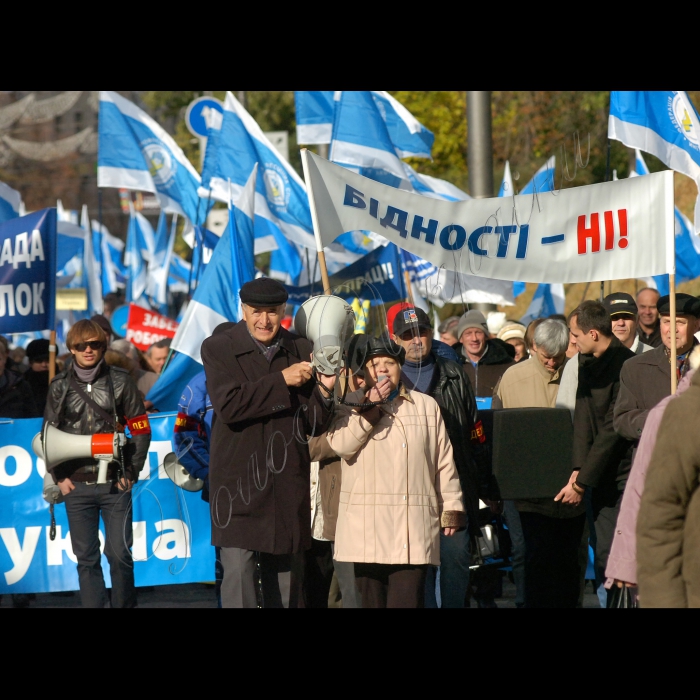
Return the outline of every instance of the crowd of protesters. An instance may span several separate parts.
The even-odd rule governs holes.
[[[203,371],[183,387],[173,441],[182,466],[202,484],[202,498],[212,505],[212,543],[216,548],[216,594],[220,607],[495,607],[506,567],[516,587],[515,607],[581,607],[591,544],[595,589],[602,606],[681,607],[700,605],[693,574],[699,569],[694,523],[700,450],[688,425],[700,396],[694,376],[700,357],[696,335],[700,330],[700,299],[676,293],[676,365],[671,367],[671,299],[648,287],[637,294],[611,293],[602,302],[584,301],[568,315],[522,323],[474,309],[441,322],[435,332],[428,314],[406,302],[389,308],[383,329],[347,339],[338,376],[318,374],[310,364],[312,344],[283,327],[288,292],[279,282],[263,277],[241,288],[242,321],[222,324],[202,345]],[[128,429],[159,408],[145,399],[170,355],[169,341],[159,341],[144,353],[115,333],[106,314],[75,324],[67,336],[67,354],[58,358],[49,384],[49,340],[36,339],[21,352],[0,338],[0,416],[11,418],[43,417],[59,429],[78,434],[127,429],[125,468],[110,467],[108,483],[95,485],[95,465],[83,459],[65,463],[51,472],[66,500],[84,607],[136,606],[127,497],[142,468],[151,432]],[[493,469],[493,412],[517,409],[561,409],[571,422],[569,475],[549,497],[502,498]],[[101,573],[96,525],[100,516],[105,520],[113,589],[108,595]],[[248,473],[257,454],[255,486],[239,499],[222,498],[253,481]],[[680,383],[676,395],[671,395],[671,371]],[[28,596],[13,596],[16,606],[28,605]]]

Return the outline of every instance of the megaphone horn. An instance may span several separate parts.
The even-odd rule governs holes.
[[[165,456],[163,463],[163,469],[172,482],[187,491],[194,492],[201,491],[204,485],[203,480],[192,477],[184,466],[179,463],[177,457],[174,453],[170,453]]]
[[[342,361],[342,350],[346,338],[353,334],[355,322],[355,315],[350,305],[340,297],[329,295],[319,295],[311,298],[304,302],[295,317],[295,329],[298,334],[313,342],[314,346],[312,364],[323,374],[334,374],[340,366]]]
[[[32,441],[32,448],[36,455],[45,460],[47,468],[52,468],[68,460],[91,458],[99,461],[99,467],[97,483],[106,483],[108,465],[119,453],[119,447],[124,444],[126,439],[124,435],[117,433],[86,435],[76,435],[67,433],[56,428],[47,422],[44,427],[42,440],[41,434],[37,434]]]

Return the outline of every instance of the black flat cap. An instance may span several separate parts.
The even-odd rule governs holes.
[[[263,277],[248,282],[243,285],[240,291],[240,296],[241,302],[253,307],[269,307],[278,306],[286,302],[288,298],[288,294],[284,286],[280,281],[271,278]]]
[[[632,296],[623,292],[618,292],[610,294],[604,298],[603,303],[610,316],[625,315],[629,315],[636,316],[638,312],[637,304]]]
[[[676,293],[676,314],[689,315],[700,319],[700,299],[694,296],[683,293]],[[657,305],[658,312],[663,315],[670,315],[670,295],[666,295],[659,298]]]

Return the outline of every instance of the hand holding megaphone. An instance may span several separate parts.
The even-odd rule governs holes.
[[[387,376],[379,375],[377,378],[377,382],[366,395],[368,400],[372,402],[378,402],[387,400],[392,391],[392,386],[391,382]]]
[[[299,362],[281,371],[288,386],[300,387],[312,378],[312,365],[308,362]]]

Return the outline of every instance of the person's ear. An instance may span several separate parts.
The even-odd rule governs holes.
[[[594,342],[598,342],[599,340],[599,333],[595,329],[591,329],[589,332]]]

